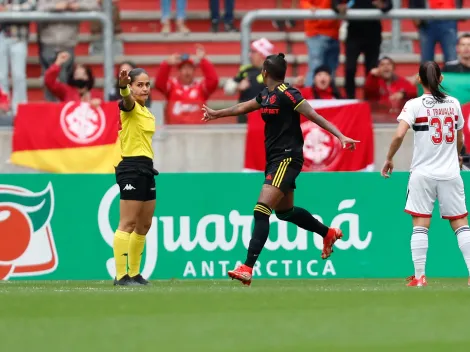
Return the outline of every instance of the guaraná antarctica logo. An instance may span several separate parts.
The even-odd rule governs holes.
[[[12,278],[24,276],[36,276],[46,274],[54,271],[58,264],[58,257],[50,223],[54,210],[54,197],[52,185],[50,182],[43,191],[36,193],[21,187],[9,185],[0,185],[0,280],[6,280]]]
[[[143,276],[157,278],[170,276],[178,279],[195,278],[217,279],[226,277],[227,271],[235,267],[245,255],[252,235],[253,215],[243,215],[237,210],[233,209],[227,214],[207,214],[201,217],[177,215],[153,217],[152,224],[146,238],[145,257],[141,270]],[[320,260],[313,258],[315,253],[319,255],[323,246],[323,239],[318,235],[309,233],[301,228],[290,230],[287,223],[278,219],[273,214],[270,218],[271,230],[270,236],[263,251],[263,256],[257,263],[254,269],[254,276],[285,278],[334,277],[338,275],[333,260]],[[345,238],[336,242],[335,247],[338,251],[355,250],[362,251],[368,248],[372,240],[373,235],[371,231],[360,231],[360,215],[355,212],[356,199],[346,199],[339,202],[336,214],[328,225],[332,227],[341,227],[345,233]],[[98,208],[98,223],[100,232],[105,242],[112,248],[115,229],[110,225],[110,214],[113,202],[119,197],[119,185],[114,185],[104,195]],[[115,263],[112,254],[106,261],[107,272],[112,279],[115,275]],[[168,263],[169,258],[175,258],[176,265]],[[320,221],[324,221],[320,215],[314,215]]]

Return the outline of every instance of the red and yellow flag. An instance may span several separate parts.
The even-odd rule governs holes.
[[[35,103],[24,105],[19,105],[18,112],[14,122],[11,162],[14,164],[48,172],[65,173],[109,173],[114,172],[114,166],[120,161],[120,150],[117,142],[119,123],[119,109],[117,103],[104,103],[95,109],[89,103],[77,102],[69,102],[67,103]]]

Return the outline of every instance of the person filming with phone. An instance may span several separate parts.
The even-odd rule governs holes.
[[[195,55],[185,54],[173,54],[165,61],[161,63],[155,82],[155,88],[166,96],[167,102],[165,114],[165,124],[201,124],[200,111],[210,96],[214,93],[218,86],[219,79],[214,66],[205,56],[205,51],[203,45],[196,45],[196,51]],[[178,69],[178,73],[176,77],[170,77],[173,65]],[[196,70],[197,66],[202,70],[203,78],[196,77]]]

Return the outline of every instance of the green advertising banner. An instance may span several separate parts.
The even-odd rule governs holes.
[[[459,73],[443,72],[444,78],[442,85],[445,90],[446,94],[450,95],[458,99],[461,105],[470,102],[470,84],[468,83],[470,78],[470,74],[466,73]],[[418,85],[418,96],[422,95],[424,92],[422,85]]]
[[[328,226],[339,227],[344,231],[344,239],[337,242],[333,255],[326,261],[321,259],[322,238],[281,221],[272,215],[270,236],[254,273],[255,277],[272,278],[377,278],[403,277],[413,274],[410,250],[411,222],[410,216],[403,212],[408,177],[408,173],[395,173],[389,180],[382,179],[378,173],[302,173],[298,180],[294,203],[309,210]],[[105,280],[114,277],[114,266],[112,243],[119,216],[119,190],[112,175],[0,175],[0,279],[75,280]],[[162,174],[157,177],[157,209],[147,239],[141,274],[152,279],[226,279],[226,272],[245,259],[253,222],[252,214],[263,180],[263,174]],[[440,219],[437,207],[430,231],[427,272],[429,276],[439,277],[467,276],[465,265],[454,234],[447,221]],[[464,181],[470,182],[470,174],[463,173]]]

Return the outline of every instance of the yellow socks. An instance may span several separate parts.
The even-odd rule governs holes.
[[[129,244],[130,234],[119,230],[118,229],[115,233],[113,247],[115,261],[116,271],[116,277],[118,281],[127,274],[127,264]]]
[[[146,236],[137,234],[134,231],[130,236],[128,251],[129,274],[130,278],[140,274],[140,270],[141,260],[144,248]]]

